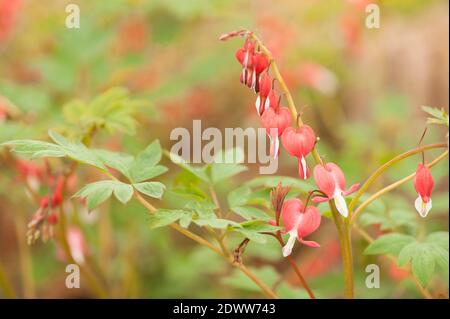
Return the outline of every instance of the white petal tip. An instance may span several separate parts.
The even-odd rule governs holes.
[[[260,110],[261,100],[259,94],[258,96],[255,103],[257,113],[260,114]]]
[[[334,197],[335,201],[335,204],[338,211],[344,218],[347,218],[348,216],[348,209],[347,204],[344,197],[342,196],[341,192],[337,193],[336,193]]]
[[[423,218],[427,217],[428,214],[432,207],[432,202],[431,198],[428,202],[425,203],[420,196],[415,200],[415,207],[420,216]]]
[[[290,233],[290,237],[284,247],[283,245],[282,251],[283,257],[287,257],[290,255],[291,255],[293,247],[295,243],[296,238],[296,234],[294,233]]]

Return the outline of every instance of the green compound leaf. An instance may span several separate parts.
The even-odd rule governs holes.
[[[105,180],[92,183],[86,185],[73,196],[87,199],[88,210],[92,210],[93,209],[105,201],[113,194],[119,201],[123,203],[127,203],[131,199],[133,192],[133,188],[128,184],[123,183],[118,181],[109,180]]]
[[[136,183],[132,185],[140,192],[144,194],[154,198],[161,199],[164,193],[165,189],[165,185],[159,182],[144,182],[140,183]]]

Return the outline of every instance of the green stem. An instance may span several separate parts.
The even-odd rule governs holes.
[[[339,213],[336,208],[334,201],[329,201],[330,206],[331,210],[336,226],[340,243],[341,254],[342,264],[344,276],[344,297],[348,299],[354,298],[353,259],[351,239],[351,228],[348,220],[344,221]]]
[[[26,298],[36,298],[33,271],[33,263],[32,258],[30,253],[30,249],[26,241],[26,229],[24,225],[26,225],[25,219],[21,213],[18,213],[14,219],[17,237],[19,255],[22,281],[23,297]]]
[[[17,296],[6,274],[6,272],[1,262],[0,264],[0,287],[3,292],[3,295],[7,298],[11,299],[15,299]]]

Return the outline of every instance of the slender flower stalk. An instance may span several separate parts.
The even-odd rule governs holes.
[[[387,170],[394,165],[403,160],[411,156],[430,150],[440,148],[448,148],[447,143],[437,143],[435,144],[431,144],[415,148],[396,156],[381,166],[372,173],[366,181],[361,186],[358,191],[353,198],[349,205],[349,211],[351,215],[360,198],[370,187],[377,179],[379,177]]]
[[[355,211],[351,219],[350,224],[354,224],[360,215],[368,205],[383,195],[396,188],[411,180],[415,177],[415,173],[410,175],[383,188],[371,196],[360,205]],[[446,150],[440,155],[427,165],[428,169],[434,166],[441,161],[447,157],[449,152],[450,151]]]
[[[3,292],[3,295],[7,298],[12,299],[17,298],[17,294],[16,294],[10,281],[6,274],[6,272],[4,268],[2,263],[0,261],[0,288]]]

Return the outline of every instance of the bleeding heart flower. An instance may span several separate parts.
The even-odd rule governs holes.
[[[240,78],[240,82],[250,87],[252,85],[253,69],[253,60],[255,43],[248,38],[245,43],[243,48],[238,49],[235,55],[237,59],[242,66],[242,72]]]
[[[259,92],[260,88],[259,89],[260,76],[263,71],[266,70],[269,65],[269,61],[266,56],[262,53],[258,52],[253,55],[253,66],[252,79],[251,88],[257,93]]]
[[[265,111],[261,117],[261,121],[264,128],[265,127],[270,139],[270,154],[276,158],[279,153],[279,138],[283,133],[285,129],[289,126],[292,121],[292,116],[288,108],[284,107],[279,107],[275,108],[271,107]]]
[[[324,202],[329,200],[334,199],[337,209],[342,216],[347,217],[348,215],[348,208],[344,197],[358,190],[360,184],[355,184],[350,187],[346,192],[345,190],[346,182],[344,174],[340,168],[335,164],[330,162],[324,165],[317,165],[314,169],[314,177],[317,184],[319,188],[322,192],[326,194],[326,197],[322,197],[318,196],[313,199],[314,202]]]
[[[426,217],[429,211],[431,210],[432,206],[431,194],[434,186],[434,181],[431,173],[428,167],[423,164],[424,163],[419,163],[414,180],[414,185],[415,189],[420,196],[415,200],[415,207],[421,217]]]
[[[255,44],[249,39],[247,39],[245,43],[243,48],[238,49],[235,55],[237,59],[242,66],[243,68],[247,68],[252,67],[252,66],[254,51]]]
[[[289,154],[294,156],[298,158],[299,166],[299,175],[301,179],[305,179],[309,178],[310,173],[305,159],[307,155],[311,152],[315,145],[316,141],[316,136],[313,130],[310,126],[306,125],[302,125],[301,127],[296,129],[289,127],[285,130],[281,138],[283,146]]]
[[[258,113],[261,116],[264,112],[270,105],[268,97],[269,94],[272,89],[272,82],[270,77],[268,73],[266,72],[260,76],[259,87],[259,94],[256,100],[255,106]]]
[[[288,241],[282,249],[283,256],[286,257],[290,255],[296,239],[303,244],[310,247],[320,247],[319,243],[312,241],[306,241],[302,239],[311,234],[320,226],[321,218],[320,212],[316,207],[312,206],[305,207],[301,200],[297,199],[290,199],[283,204],[281,215],[282,221],[286,232],[289,236]]]

